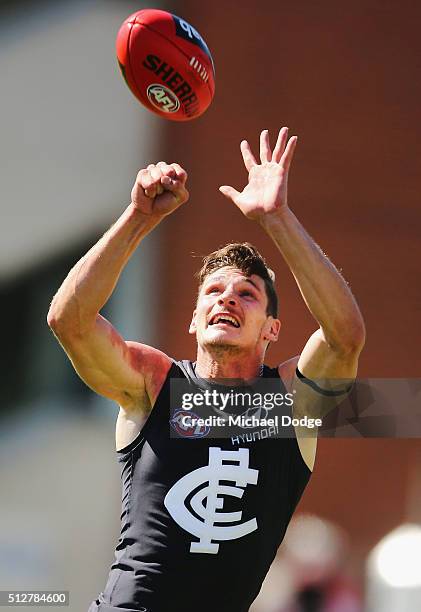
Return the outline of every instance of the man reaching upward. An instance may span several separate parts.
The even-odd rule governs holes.
[[[72,269],[53,300],[48,316],[49,324],[83,380],[98,393],[115,401],[120,407],[116,429],[117,456],[121,466],[123,486],[121,532],[106,587],[90,607],[91,612],[246,612],[256,596],[313,469],[317,438],[307,436],[304,427],[296,427],[293,437],[269,437],[242,441],[239,437],[215,439],[201,434],[189,439],[170,437],[170,380],[182,379],[193,388],[206,389],[219,388],[226,378],[240,380],[246,385],[258,379],[275,379],[281,392],[294,389],[293,417],[316,417],[342,399],[350,387],[342,382],[356,377],[358,359],[366,337],[361,313],[344,279],[303,228],[287,204],[287,176],[297,141],[282,127],[272,153],[267,130],[260,134],[260,160],[256,161],[246,140],[240,146],[249,177],[247,186],[241,193],[226,185],[219,189],[236,204],[245,216],[259,223],[277,246],[295,278],[305,302],[318,325],[300,355],[272,369],[263,364],[268,344],[277,340],[280,327],[273,274],[255,248],[247,243],[228,245],[205,258],[190,329],[197,339],[197,360],[176,362],[159,350],[134,341],[126,341],[99,312],[109,298],[127,261],[142,240],[162,219],[188,200],[186,172],[177,164],[158,163],[140,171],[132,191],[132,202],[113,226]]]

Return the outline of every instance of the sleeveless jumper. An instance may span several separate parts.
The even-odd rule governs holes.
[[[170,437],[170,380],[177,378],[185,379],[195,391],[203,380],[196,377],[193,364],[188,361],[174,361],[151,413],[141,432],[130,444],[116,452],[121,469],[122,491],[121,531],[106,586],[89,608],[90,612],[246,612],[257,595],[311,474],[302,457],[295,437],[256,439],[252,441],[204,437],[188,439]],[[280,392],[286,391],[277,370],[264,366],[261,378],[278,378]]]

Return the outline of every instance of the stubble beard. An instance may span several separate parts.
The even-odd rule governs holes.
[[[243,352],[243,348],[237,345],[228,343],[215,339],[206,342],[203,346],[204,349],[218,359],[237,356]]]

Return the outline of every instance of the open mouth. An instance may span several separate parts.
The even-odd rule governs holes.
[[[231,326],[235,328],[239,328],[240,324],[238,320],[233,316],[226,313],[219,313],[210,318],[209,325],[225,324]]]

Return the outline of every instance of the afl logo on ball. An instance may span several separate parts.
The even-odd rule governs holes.
[[[147,89],[147,94],[148,98],[153,105],[160,110],[166,112],[171,113],[175,113],[179,109],[180,105],[179,99],[177,97],[171,90],[163,85],[159,84],[151,84]]]
[[[207,436],[210,431],[210,426],[198,425],[194,422],[200,417],[189,410],[177,410],[169,422],[178,435],[187,438],[199,438]]]

